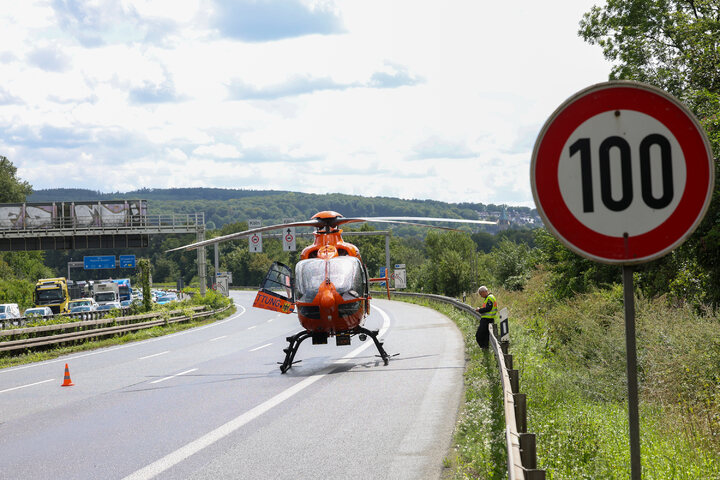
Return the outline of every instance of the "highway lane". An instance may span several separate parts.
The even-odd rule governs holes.
[[[437,478],[450,441],[462,389],[463,353],[462,338],[453,323],[431,310],[403,303],[375,300],[366,327],[387,329],[382,336],[388,353],[400,353],[384,367],[370,338],[362,344],[355,336],[352,347],[317,346],[304,342],[295,358],[304,360],[282,376],[276,363],[282,360],[286,337],[300,329],[296,316],[278,314],[251,308],[252,292],[233,292],[239,312],[229,319],[178,334],[0,371],[0,478],[351,478]],[[65,362],[69,365],[74,387],[60,387]]]

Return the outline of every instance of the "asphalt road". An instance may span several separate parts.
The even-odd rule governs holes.
[[[50,361],[0,370],[0,479],[149,479],[272,478],[283,479],[439,479],[461,399],[464,358],[462,337],[453,323],[433,310],[405,303],[374,299],[366,327],[380,330],[387,352],[396,356],[384,367],[370,338],[365,343],[354,337],[352,346],[302,344],[295,360],[303,360],[282,376],[276,363],[284,359],[285,337],[301,330],[296,317],[251,308],[253,292],[232,292],[239,312],[226,320],[165,337],[73,355]],[[62,388],[65,362],[75,385]]]

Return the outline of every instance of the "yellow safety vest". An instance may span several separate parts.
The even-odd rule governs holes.
[[[481,314],[481,318],[486,318],[495,321],[497,315],[498,309],[497,302],[493,294],[489,294],[484,300],[482,307],[485,307],[488,301],[492,301],[494,307],[490,311]]]

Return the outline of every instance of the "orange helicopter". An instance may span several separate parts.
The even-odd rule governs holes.
[[[398,223],[449,230],[455,229],[414,222],[419,221],[436,221],[481,224],[496,224],[490,221],[420,217],[365,217],[347,218],[334,211],[323,211],[314,215],[310,220],[257,228],[218,237],[169,250],[167,252],[193,249],[265,231],[300,226],[316,227],[314,243],[304,249],[292,275],[291,268],[277,261],[272,265],[255,298],[254,307],[290,314],[297,308],[297,315],[303,331],[286,338],[290,345],[284,349],[285,357],[279,368],[283,374],[295,363],[294,359],[300,345],[306,338],[311,338],[313,344],[327,344],[329,337],[335,337],[337,345],[350,345],[352,336],[357,336],[363,342],[368,336],[372,339],[385,365],[389,363],[389,357],[378,337],[378,330],[369,330],[362,325],[370,312],[369,282],[385,280],[387,285],[387,278],[378,279],[370,278],[358,248],[342,239],[340,226],[347,223],[368,222]]]

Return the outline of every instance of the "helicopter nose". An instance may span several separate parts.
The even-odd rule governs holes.
[[[320,305],[325,308],[329,309],[333,308],[335,304],[334,299],[333,291],[329,289],[325,289],[322,294],[320,301]]]
[[[334,289],[332,284],[323,284],[320,290],[320,308],[322,315],[331,321],[336,305],[334,294]]]

